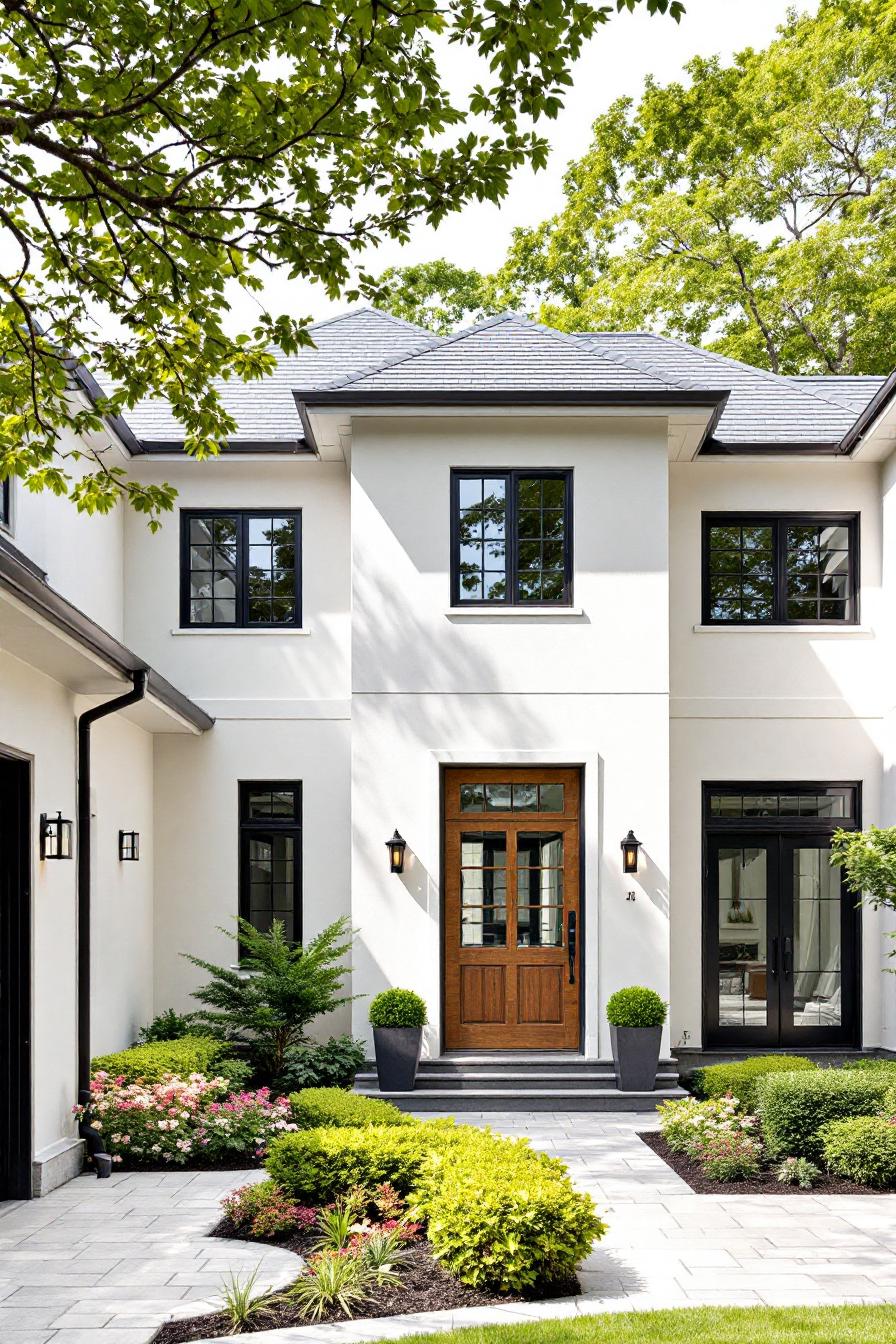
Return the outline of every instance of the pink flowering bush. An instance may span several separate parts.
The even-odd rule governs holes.
[[[757,1116],[743,1112],[738,1098],[728,1094],[724,1097],[703,1101],[691,1097],[664,1102],[658,1108],[661,1132],[672,1150],[683,1152],[690,1157],[699,1159],[701,1150],[706,1140],[719,1135],[744,1135],[751,1138],[758,1130]]]
[[[759,1174],[763,1152],[761,1141],[742,1131],[717,1129],[706,1132],[692,1154],[700,1161],[704,1172],[710,1179],[723,1182],[749,1179]]]
[[[192,1161],[223,1162],[230,1158],[263,1158],[273,1137],[297,1128],[291,1119],[290,1103],[286,1097],[271,1098],[270,1089],[232,1092],[226,1079],[195,1073],[186,1078],[166,1074],[158,1083],[128,1082],[100,1071],[91,1080],[91,1124],[100,1134],[113,1160],[184,1165]],[[74,1113],[82,1116],[85,1108],[77,1106]]]
[[[222,1201],[223,1212],[235,1228],[241,1230],[247,1229],[254,1237],[271,1238],[286,1234],[307,1231],[316,1226],[318,1215],[317,1210],[298,1204],[270,1179],[237,1188]]]

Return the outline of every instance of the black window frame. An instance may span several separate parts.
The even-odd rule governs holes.
[[[708,626],[744,628],[778,626],[814,627],[829,625],[846,627],[860,624],[860,514],[856,512],[805,511],[793,512],[775,511],[743,511],[703,512],[701,532],[701,623]],[[744,620],[731,620],[713,617],[709,565],[711,529],[716,526],[771,526],[773,535],[773,613],[770,619]],[[786,528],[791,525],[802,526],[844,526],[848,529],[849,581],[846,618],[796,618],[787,616]]]
[[[11,478],[8,476],[0,482],[0,526],[9,532],[12,528],[11,505],[12,501]]]
[[[302,509],[273,506],[268,508],[197,508],[181,510],[180,563],[180,628],[195,630],[234,630],[291,629],[300,628],[302,623]],[[191,620],[190,565],[190,524],[195,519],[221,517],[237,519],[237,557],[236,562],[237,584],[235,607],[236,618],[234,622],[218,621],[201,622]],[[252,622],[248,620],[249,603],[248,574],[249,522],[254,519],[271,517],[291,518],[295,525],[295,562],[294,617],[288,621]]]
[[[303,859],[302,821],[303,813],[303,794],[301,780],[239,780],[238,785],[238,856],[239,868],[238,891],[238,910],[240,917],[251,923],[251,897],[249,869],[249,840],[266,834],[284,834],[292,836],[294,844],[293,879],[293,944],[301,944],[303,933],[302,881]],[[295,798],[295,814],[292,818],[254,817],[249,816],[249,793],[293,791]],[[244,950],[240,946],[240,958]]]
[[[450,506],[451,510],[450,543],[451,607],[483,608],[518,607],[522,609],[567,608],[573,606],[573,469],[543,468],[476,468],[451,468]],[[518,588],[519,578],[517,520],[517,484],[523,479],[560,480],[564,483],[563,593],[562,598],[530,600],[520,598]],[[505,557],[507,580],[507,595],[502,598],[471,598],[463,595],[460,579],[460,482],[465,479],[503,478],[506,482]]]

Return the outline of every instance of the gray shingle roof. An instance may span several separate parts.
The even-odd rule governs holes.
[[[303,431],[291,389],[298,386],[315,386],[338,376],[351,374],[387,358],[408,353],[433,340],[431,332],[376,309],[357,309],[310,326],[316,349],[304,349],[294,356],[280,355],[273,375],[261,381],[246,383],[236,379],[215,381],[224,405],[235,417],[239,426],[233,440],[274,443],[303,440]],[[183,427],[175,419],[165,401],[147,398],[125,414],[132,431],[144,442],[183,442]]]
[[[421,393],[451,399],[469,394],[532,397],[540,392],[606,395],[667,395],[680,401],[688,391],[704,403],[711,395],[728,396],[712,438],[718,445],[773,444],[833,444],[839,441],[885,380],[871,377],[784,377],[653,333],[592,332],[562,333],[514,313],[503,314],[445,338],[372,308],[354,310],[310,327],[316,348],[280,358],[275,373],[261,382],[220,381],[222,399],[239,424],[233,443],[302,443],[304,437],[293,393],[308,397],[316,391],[332,402],[340,390],[354,397]],[[129,426],[143,443],[179,443],[183,431],[164,402],[147,400],[126,415]]]

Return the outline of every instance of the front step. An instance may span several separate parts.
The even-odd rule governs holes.
[[[376,1088],[359,1087],[354,1088],[357,1094],[389,1101],[400,1110],[410,1112],[470,1113],[541,1112],[653,1112],[662,1101],[682,1098],[689,1095],[678,1087],[658,1089],[651,1092],[625,1092],[617,1090],[569,1090],[549,1088],[522,1092],[516,1089],[436,1090],[418,1087],[412,1092],[381,1092]]]
[[[687,1095],[677,1084],[678,1074],[674,1060],[661,1059],[653,1092],[624,1092],[616,1089],[612,1060],[589,1060],[571,1053],[503,1052],[454,1052],[420,1063],[415,1089],[411,1092],[385,1093],[378,1091],[376,1070],[369,1065],[355,1079],[357,1094],[389,1100],[404,1111],[476,1112],[553,1111],[609,1112],[614,1111],[653,1111],[661,1101]]]

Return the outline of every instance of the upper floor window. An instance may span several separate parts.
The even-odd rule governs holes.
[[[0,484],[0,525],[9,529],[11,522],[11,480],[8,476]]]
[[[789,624],[854,623],[858,621],[858,516],[854,514],[727,514],[703,514],[703,623]]]
[[[568,471],[477,471],[457,470],[452,472],[452,605],[569,605],[572,600],[572,473]]]
[[[181,625],[199,627],[263,627],[298,626],[301,622],[300,588],[301,516],[297,511],[260,511],[205,510],[183,512],[181,542]]]

